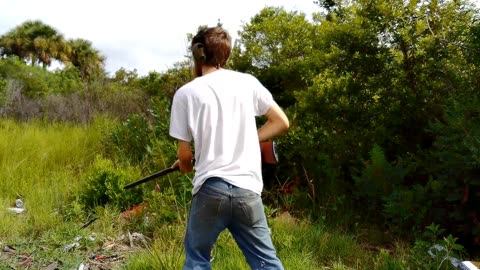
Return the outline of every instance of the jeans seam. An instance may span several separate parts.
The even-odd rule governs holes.
[[[210,194],[204,191],[200,190],[199,189],[198,194],[201,194],[210,198],[216,199],[219,200],[223,200],[223,197]],[[197,196],[197,194],[193,195],[196,196]]]
[[[228,192],[227,192],[224,190],[218,189],[207,184],[202,188],[209,189],[211,191],[212,191],[216,192],[225,196],[232,197],[232,194]]]

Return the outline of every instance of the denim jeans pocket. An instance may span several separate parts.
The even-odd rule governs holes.
[[[191,211],[193,217],[200,221],[202,220],[205,221],[215,219],[219,213],[222,200],[222,197],[212,195],[204,192],[200,189],[195,195],[192,202],[192,207]]]
[[[241,210],[242,210],[240,216],[238,217],[241,222],[249,226],[252,226],[265,219],[265,215],[262,200],[260,195],[256,194],[249,197],[240,199],[238,203]]]

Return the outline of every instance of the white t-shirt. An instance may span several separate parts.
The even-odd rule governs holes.
[[[193,181],[193,195],[197,192],[206,179],[213,176],[222,178],[227,182],[238,187],[250,190],[260,195],[263,187],[261,171],[261,156],[255,116],[264,115],[275,102],[270,92],[253,76],[235,71],[221,69],[197,78],[180,88],[176,93],[173,100],[169,132],[172,137],[188,142],[194,141],[195,161],[195,175]]]

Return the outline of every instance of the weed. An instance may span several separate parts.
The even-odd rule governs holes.
[[[102,158],[98,156],[95,161],[91,170],[87,176],[85,181],[86,185],[82,190],[80,195],[80,199],[87,209],[91,209],[97,206],[103,206],[108,203],[117,207],[121,210],[125,210],[130,206],[137,204],[143,201],[143,194],[142,189],[138,188],[129,190],[125,190],[123,186],[133,181],[140,178],[140,173],[138,170],[131,167],[120,168],[115,166],[112,161]]]

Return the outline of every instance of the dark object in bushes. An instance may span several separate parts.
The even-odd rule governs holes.
[[[128,189],[132,188],[136,186],[152,180],[177,170],[180,169],[177,167],[170,167],[155,173],[139,180],[132,183],[128,184],[124,186],[124,189]]]

